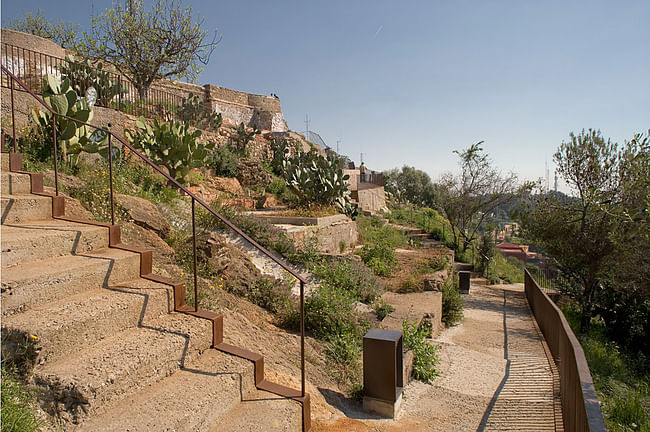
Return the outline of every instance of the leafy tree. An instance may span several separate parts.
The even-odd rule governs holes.
[[[217,43],[216,34],[210,42],[204,42],[207,32],[201,29],[202,19],[194,22],[191,8],[182,9],[180,1],[170,0],[158,0],[148,12],[141,6],[124,7],[119,4],[93,20],[93,28],[89,35],[84,32],[82,41],[77,44],[75,48],[82,53],[111,62],[137,89],[141,99],[146,98],[148,89],[156,79],[170,77],[195,79],[202,69],[201,65],[206,65]]]
[[[461,175],[446,174],[442,177],[439,184],[439,194],[440,206],[445,216],[451,224],[454,246],[457,250],[464,252],[469,244],[476,239],[480,228],[485,218],[499,206],[511,200],[516,191],[517,183],[516,175],[512,173],[504,176],[497,170],[492,165],[488,155],[483,153],[482,141],[461,152],[453,151],[460,156]]]
[[[70,48],[73,44],[79,25],[68,22],[60,21],[52,24],[39,8],[35,14],[28,12],[21,18],[17,18],[6,25],[8,29],[29,33],[35,35],[52,40],[64,48]]]
[[[539,194],[527,212],[522,213],[521,220],[525,235],[555,259],[564,276],[574,282],[575,292],[569,293],[578,299],[581,309],[581,331],[587,331],[591,318],[595,315],[597,296],[602,293],[607,278],[617,274],[616,269],[608,275],[607,264],[619,265],[623,261],[617,255],[628,248],[629,228],[622,225],[627,220],[633,224],[637,224],[637,216],[632,217],[628,207],[631,199],[638,207],[641,222],[647,210],[648,189],[637,189],[638,179],[633,177],[634,166],[631,162],[643,157],[639,143],[629,144],[622,153],[616,144],[604,139],[599,132],[591,129],[576,135],[572,133],[568,142],[564,142],[554,156],[559,175],[569,186],[576,198],[569,200],[563,200],[555,194]],[[645,171],[639,170],[638,175],[648,177],[647,161]],[[645,237],[637,238],[647,246],[648,235],[646,230]],[[640,234],[643,226],[642,221],[636,235]]]
[[[391,194],[400,201],[405,200],[411,203],[425,206],[434,207],[436,199],[436,190],[428,174],[413,167],[403,166],[400,170],[394,169],[384,173],[386,191]]]

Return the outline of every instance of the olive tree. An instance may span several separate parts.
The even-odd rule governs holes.
[[[499,206],[510,201],[517,191],[517,177],[513,172],[503,176],[497,169],[493,167],[488,155],[483,152],[482,141],[462,151],[453,151],[460,156],[460,174],[449,173],[442,176],[439,182],[439,206],[451,225],[454,247],[461,252],[465,251],[469,244],[476,239],[485,218]]]
[[[553,157],[559,174],[572,191],[572,199],[566,200],[553,193],[539,194],[532,201],[529,208],[522,212],[520,217],[525,236],[539,246],[556,261],[564,276],[573,282],[573,290],[568,293],[577,299],[581,308],[581,331],[587,331],[591,319],[597,312],[598,297],[606,293],[605,286],[620,286],[624,280],[626,272],[620,269],[633,270],[630,274],[636,276],[645,274],[647,287],[647,271],[639,273],[647,259],[645,253],[649,240],[647,219],[649,200],[647,187],[649,174],[647,138],[645,142],[635,139],[620,150],[617,144],[603,138],[600,131],[590,129],[577,135],[571,133],[569,142],[563,142]],[[644,281],[639,279],[630,282],[638,284]],[[625,311],[617,310],[619,315]]]
[[[154,81],[161,78],[195,79],[202,70],[202,65],[206,65],[218,41],[216,31],[211,41],[206,41],[207,32],[201,29],[203,19],[194,20],[191,7],[182,8],[179,0],[157,0],[150,10],[146,10],[138,3],[130,2],[126,7],[118,4],[93,20],[91,33],[84,33],[82,39],[76,46],[78,52],[109,61],[135,86],[141,99],[146,98],[148,90]]]

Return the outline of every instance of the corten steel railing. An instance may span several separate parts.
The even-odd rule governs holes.
[[[550,350],[558,367],[560,376],[560,395],[563,414],[564,427],[565,431],[605,432],[606,428],[587,362],[582,348],[562,312],[548,296],[532,277],[528,270],[525,270],[525,294],[536,321],[548,344]]]
[[[108,137],[108,150],[110,209],[111,224],[115,225],[115,210],[113,185],[114,181],[113,174],[113,139],[115,139],[143,162],[164,177],[180,191],[191,198],[193,254],[194,311],[198,312],[198,296],[195,207],[197,203],[241,237],[298,280],[300,284],[300,346],[301,368],[301,384],[300,397],[305,398],[305,351],[304,302],[304,294],[306,280],[286,263],[267,250],[193,193],[126,141],[106,128],[78,121],[73,118],[57,113],[36,94],[3,65],[1,67],[2,72],[7,78],[11,94],[13,152],[18,152],[15,123],[14,85],[17,85],[30,94],[34,99],[54,116],[74,121],[78,125],[85,125],[94,129],[100,129],[106,132]],[[53,148],[55,187],[55,195],[59,196],[57,140],[57,134],[56,127],[53,127]]]
[[[182,96],[157,88],[155,84],[148,90],[146,98],[142,101],[135,86],[118,72],[106,72],[111,83],[116,84],[120,90],[108,103],[98,99],[96,105],[116,109],[123,112],[134,115],[152,116],[167,119],[171,117],[177,117],[178,108],[184,100]],[[5,43],[1,44],[2,65],[8,69],[14,76],[26,83],[28,88],[37,93],[41,93],[41,79],[47,73],[61,76],[61,67],[75,62],[62,58]],[[0,82],[3,87],[8,88],[10,79],[3,74]],[[15,90],[23,90],[19,88]]]

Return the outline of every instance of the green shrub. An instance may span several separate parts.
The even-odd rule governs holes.
[[[433,273],[446,269],[450,263],[449,258],[445,255],[440,255],[429,258],[425,262],[418,265],[418,272],[422,274]]]
[[[435,369],[439,361],[437,354],[438,347],[428,342],[426,339],[431,330],[425,326],[418,327],[415,323],[408,320],[403,321],[403,339],[405,348],[414,352],[413,369],[413,377],[418,380],[425,382],[429,382],[441,374]]]
[[[310,266],[310,271],[330,286],[350,292],[353,295],[354,299],[366,303],[370,303],[375,300],[380,293],[381,289],[379,283],[373,275],[362,265],[348,258],[339,259],[334,258],[330,259],[324,259]]]
[[[417,278],[411,274],[401,282],[399,289],[399,293],[406,293],[419,292],[423,291],[423,281],[421,278]]]
[[[279,198],[287,191],[286,183],[283,179],[275,177],[272,181],[267,187],[266,190],[268,192]]]
[[[348,334],[356,338],[360,338],[368,327],[367,321],[361,318],[354,308],[355,299],[354,294],[346,290],[323,284],[310,294],[305,302],[305,328],[318,339],[327,340],[337,335]]]
[[[349,393],[354,394],[356,389],[361,381],[362,376],[361,359],[361,347],[359,339],[353,335],[348,333],[348,334],[332,336],[329,340],[325,342],[325,353],[328,359],[332,363],[330,371],[338,383],[345,385],[349,388]]]
[[[384,300],[380,299],[373,304],[373,309],[377,317],[380,321],[382,320],[391,313],[395,311],[395,308],[390,304]]]
[[[256,282],[246,296],[249,301],[273,313],[285,312],[292,305],[291,298],[291,286],[286,281],[278,280],[273,280],[269,278],[262,278]]]
[[[239,160],[237,155],[230,145],[217,147],[210,156],[209,165],[214,169],[217,176],[234,178],[232,177],[236,177],[239,171]]]
[[[443,285],[442,292],[442,320],[447,327],[452,326],[460,322],[463,318],[463,300],[457,286],[457,278],[448,278]]]
[[[38,419],[35,413],[35,408],[36,404],[34,394],[23,385],[15,372],[10,370],[3,364],[2,368],[1,385],[1,416],[2,432],[27,432],[39,430],[41,423]]]
[[[386,277],[391,275],[395,266],[397,265],[397,257],[391,245],[383,242],[372,244],[366,244],[360,251],[360,255],[366,265],[373,270],[375,274]]]

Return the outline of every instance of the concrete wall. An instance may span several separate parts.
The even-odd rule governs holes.
[[[372,213],[375,213],[382,209],[386,209],[387,207],[384,188],[382,185],[377,187],[367,188],[356,191],[356,197],[361,210],[368,211]]]

